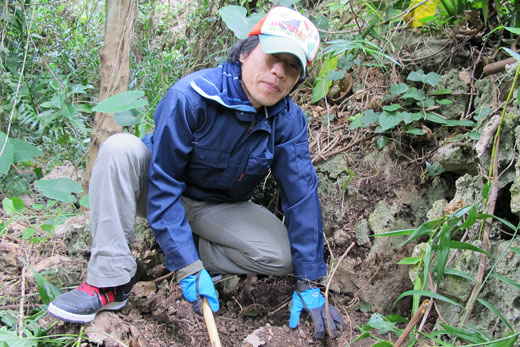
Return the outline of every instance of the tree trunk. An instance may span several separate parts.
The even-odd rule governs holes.
[[[133,35],[133,26],[135,7],[135,0],[106,0],[105,31],[105,39],[103,48],[100,57],[101,74],[100,83],[99,102],[110,96],[126,91],[128,86],[129,78],[129,62],[130,42]],[[112,114],[108,114],[96,112],[95,116],[93,129],[91,137],[91,143],[87,155],[87,160],[85,173],[82,184],[85,192],[87,192],[93,164],[97,156],[99,150],[99,146],[111,135],[122,131],[122,127],[115,122]]]

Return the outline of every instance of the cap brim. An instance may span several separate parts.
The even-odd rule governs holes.
[[[288,38],[283,37],[260,34],[259,37],[262,49],[265,54],[285,53],[289,53],[295,55],[300,61],[302,65],[302,70],[305,74],[307,64],[307,60],[305,54],[303,50],[297,43],[292,40]]]

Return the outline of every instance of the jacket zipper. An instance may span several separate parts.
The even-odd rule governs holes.
[[[255,120],[253,120],[250,124],[246,132],[247,135],[249,135],[256,124],[258,122]],[[238,180],[238,181],[242,181],[245,176],[245,172],[242,172],[239,177]]]

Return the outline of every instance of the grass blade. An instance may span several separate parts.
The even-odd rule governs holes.
[[[490,303],[482,299],[477,299],[478,303],[479,302],[495,314],[502,322],[505,325],[512,331],[510,332],[514,332],[514,330],[510,323],[507,320],[501,313],[498,309],[497,309]]]
[[[417,295],[429,297],[449,303],[457,306],[463,308],[463,306],[455,301],[444,296],[440,294],[427,290],[412,290],[404,292],[395,300],[394,305],[401,299],[406,296],[415,295]]]
[[[436,274],[437,272],[436,281],[437,287],[439,286],[441,281],[449,254],[450,248],[451,232],[451,228],[449,224],[445,223],[442,228],[440,236],[439,247],[437,255],[437,269]]]
[[[448,275],[456,276],[464,278],[474,282],[475,280],[476,279],[467,274],[461,271],[451,268],[446,268],[444,271],[445,274]]]
[[[478,334],[475,332],[470,330],[452,326],[441,323],[440,324],[448,333],[468,342],[476,344],[483,343],[488,342]]]
[[[408,239],[397,246],[398,247],[400,247],[411,241],[416,239],[422,236],[432,232],[438,228],[440,224],[440,222],[444,219],[440,218],[438,218],[424,223],[417,228],[414,232]]]
[[[497,274],[491,274],[491,276],[492,276],[499,279],[508,284],[520,290],[520,284],[504,276]]]

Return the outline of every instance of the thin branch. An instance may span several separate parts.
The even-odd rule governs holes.
[[[24,313],[25,291],[25,264],[22,268],[21,275],[21,287],[20,292],[21,296],[19,306],[18,328],[18,336],[19,338],[23,338],[24,318]]]
[[[430,300],[426,299],[422,303],[419,308],[405,328],[403,332],[395,343],[393,347],[400,347],[413,329],[419,321],[420,319],[425,313],[430,304]]]
[[[352,242],[351,244],[340,258],[337,263],[330,276],[327,283],[325,293],[325,303],[326,313],[327,329],[330,337],[331,335],[332,337],[332,327],[330,318],[329,307],[329,302],[328,297],[330,285],[332,282],[333,277],[336,271],[343,260],[356,243]]]

